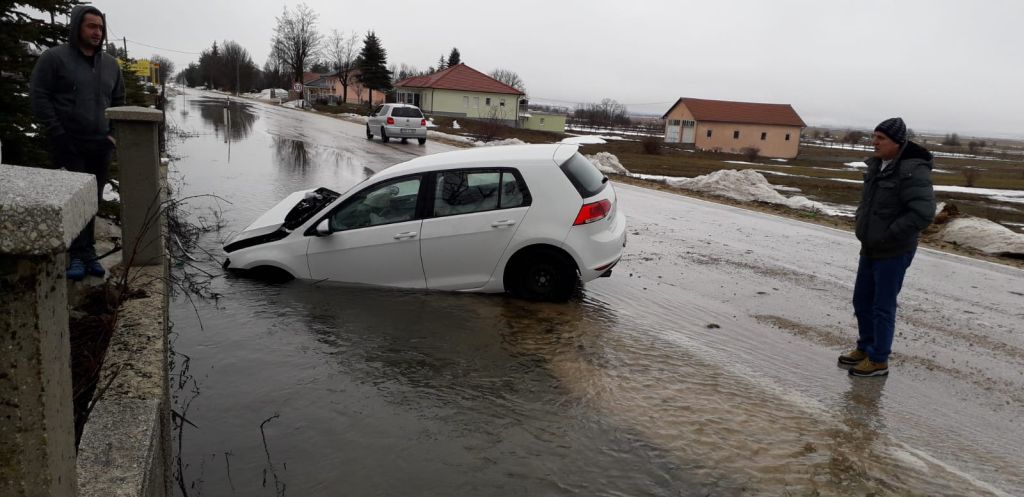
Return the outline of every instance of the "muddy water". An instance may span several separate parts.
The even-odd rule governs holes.
[[[919,254],[905,292],[892,378],[855,382],[834,366],[835,354],[850,342],[849,294],[856,251],[844,234],[802,224],[759,218],[731,209],[619,185],[620,198],[631,219],[629,248],[612,278],[592,282],[568,305],[531,304],[496,296],[414,292],[296,282],[276,286],[220,274],[210,261],[176,269],[181,273],[217,275],[208,283],[217,300],[174,298],[175,406],[188,420],[180,440],[180,495],[975,495],[1017,495],[1024,492],[1021,446],[1022,274],[935,254]],[[419,154],[443,151],[447,146],[366,142],[360,127],[319,116],[255,104],[230,105],[233,127],[224,126],[221,101],[190,94],[177,99],[169,115],[189,136],[174,144],[179,196],[215,194],[190,200],[199,216],[222,218],[225,228],[204,237],[203,244],[213,252],[221,240],[291,191],[323,185],[343,190],[375,171]],[[973,295],[940,282],[951,279],[976,288]]]

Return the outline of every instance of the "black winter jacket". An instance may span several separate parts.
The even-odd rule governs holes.
[[[867,160],[868,169],[865,175],[862,197],[856,213],[856,236],[862,242],[861,254],[874,259],[893,257],[916,249],[919,234],[933,221],[936,209],[931,176],[933,155],[918,144],[908,141],[892,164],[884,171],[880,171],[881,159],[873,158]]]
[[[69,43],[48,49],[39,58],[32,72],[30,87],[32,109],[37,119],[46,129],[52,139],[65,134],[79,140],[103,140],[112,130],[103,112],[109,107],[124,105],[125,93],[121,71],[115,58],[103,52],[102,47],[91,57],[84,55],[79,48],[78,34],[86,13],[101,15],[95,7],[80,5],[74,8],[71,15]],[[104,43],[106,40],[106,26],[104,26]]]

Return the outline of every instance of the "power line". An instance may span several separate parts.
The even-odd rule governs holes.
[[[151,45],[134,40],[128,39],[127,41],[137,45],[139,45],[155,49],[160,50],[179,53],[183,54],[198,55],[202,54],[199,52],[194,52],[178,50],[165,48]]]

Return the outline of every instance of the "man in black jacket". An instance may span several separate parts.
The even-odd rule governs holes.
[[[907,128],[901,118],[890,118],[879,124],[873,132],[874,157],[866,161],[868,166],[861,200],[856,213],[856,236],[862,243],[853,299],[855,314],[858,321],[859,339],[855,349],[839,357],[839,365],[852,366],[848,373],[854,376],[884,376],[888,374],[888,360],[893,339],[897,301],[905,273],[915,255],[919,234],[934,220],[935,202],[931,176],[933,155],[919,145],[907,140]]]
[[[50,152],[54,166],[72,171],[92,174],[96,177],[98,200],[102,195],[115,143],[111,125],[105,117],[107,107],[124,105],[125,93],[121,72],[116,60],[103,51],[106,34],[105,18],[99,10],[92,6],[80,5],[72,9],[68,44],[50,48],[41,55],[33,70],[30,86],[32,108],[37,119],[45,128],[50,141]],[[94,221],[90,222],[71,244],[67,277],[72,280],[82,280],[87,272],[95,276],[103,276],[105,272],[95,254]]]

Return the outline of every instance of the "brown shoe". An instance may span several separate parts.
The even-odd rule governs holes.
[[[866,358],[849,370],[848,375],[862,377],[885,376],[889,373],[888,372],[887,362],[873,362],[868,358]]]
[[[841,365],[856,365],[862,361],[867,358],[867,354],[863,350],[855,349],[838,357],[838,363]]]

